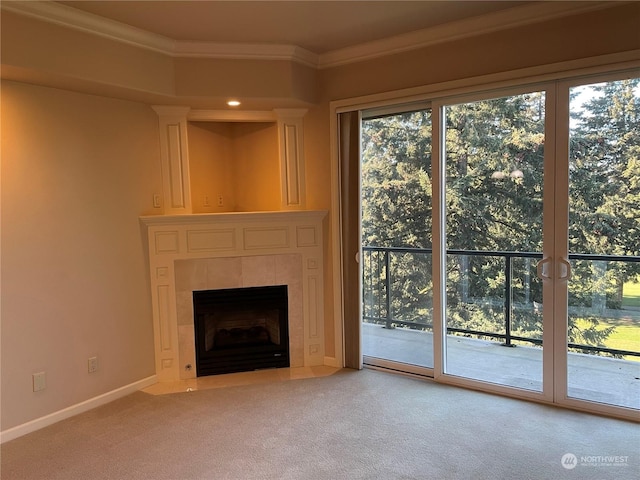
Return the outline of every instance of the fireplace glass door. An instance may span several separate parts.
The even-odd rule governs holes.
[[[200,291],[193,291],[196,350],[196,367],[198,376],[247,371],[268,368],[289,367],[288,308],[287,285]]]

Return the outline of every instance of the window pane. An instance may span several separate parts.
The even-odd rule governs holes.
[[[538,391],[542,389],[542,286],[533,270],[541,255],[543,238],[542,236],[545,101],[544,91],[448,106],[445,109],[446,133],[445,141],[446,189],[447,299],[446,373],[499,384]]]
[[[569,284],[568,329],[568,392],[571,397],[640,409],[640,227],[640,79],[627,80],[586,85],[571,89],[569,231],[569,249],[572,272]]]
[[[363,352],[365,356],[426,367],[433,367],[432,328],[432,316],[431,215],[431,118],[430,109],[365,119],[362,124],[362,227],[363,249]]]

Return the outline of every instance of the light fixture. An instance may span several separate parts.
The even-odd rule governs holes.
[[[239,106],[241,102],[237,100],[229,100],[228,102],[227,100],[227,105],[233,107]]]

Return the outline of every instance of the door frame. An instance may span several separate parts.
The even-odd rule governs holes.
[[[433,140],[438,145],[433,150],[433,213],[434,289],[434,339],[437,324],[439,342],[434,342],[434,354],[437,348],[438,353],[434,361],[434,377],[438,382],[548,403],[554,403],[554,353],[553,342],[555,275],[548,279],[541,277],[543,288],[543,314],[542,391],[535,391],[458,376],[446,373],[446,286],[447,282],[446,265],[446,160],[445,141],[446,131],[444,127],[443,110],[447,105],[492,99],[527,93],[545,91],[545,145],[554,145],[556,109],[555,82],[549,81],[536,83],[531,82],[495,89],[483,89],[470,93],[444,97],[433,100],[433,131],[438,133]],[[555,175],[556,149],[545,148],[543,166],[543,239],[542,258],[551,260],[552,266],[554,257],[555,197]]]

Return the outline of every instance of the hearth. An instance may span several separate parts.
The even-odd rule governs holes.
[[[286,285],[198,291],[193,292],[197,376],[201,376],[289,366],[288,303],[288,289]]]

